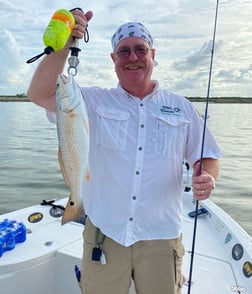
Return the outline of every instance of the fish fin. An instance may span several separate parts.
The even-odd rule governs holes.
[[[88,121],[85,120],[87,119],[83,119],[83,121],[84,127],[87,133],[88,135],[89,133],[89,125]]]
[[[85,177],[85,181],[90,181],[90,174],[88,166],[86,172]]]
[[[67,204],[63,215],[61,220],[61,224],[63,225],[70,221],[79,223],[84,224],[85,224],[85,213],[84,208],[81,202],[74,202],[71,198],[71,196],[70,196]]]
[[[58,155],[58,159],[60,167],[65,183],[69,186],[70,186],[70,182],[67,176],[67,175],[64,164],[61,151],[59,148]]]

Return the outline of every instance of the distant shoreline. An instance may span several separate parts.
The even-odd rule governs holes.
[[[0,102],[30,102],[30,100],[25,96],[19,97],[21,96],[0,96]]]
[[[252,98],[238,97],[213,97],[209,98],[209,103],[231,103],[235,104],[236,103],[251,104],[252,102]],[[0,96],[0,102],[30,102],[30,100],[25,96],[19,97],[21,96]],[[206,98],[200,97],[188,97],[186,98],[192,102],[206,102]]]

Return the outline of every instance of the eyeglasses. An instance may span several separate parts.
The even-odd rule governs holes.
[[[136,54],[137,57],[144,57],[148,52],[148,51],[152,49],[142,45],[138,45],[131,49],[131,48],[126,46],[120,47],[118,51],[116,52],[115,52],[118,56],[120,58],[124,59],[129,58],[130,55],[132,51]]]

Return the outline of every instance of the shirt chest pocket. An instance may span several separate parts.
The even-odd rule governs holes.
[[[155,136],[155,154],[171,158],[181,158],[182,161],[186,147],[187,134],[188,126],[189,122],[182,118],[164,117],[156,117]]]
[[[122,111],[106,109],[99,106],[96,110],[97,117],[96,140],[97,145],[103,146],[103,147],[115,150],[123,150],[126,148],[128,129],[130,113]]]

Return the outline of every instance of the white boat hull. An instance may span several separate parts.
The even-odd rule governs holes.
[[[62,226],[60,217],[56,218],[49,214],[51,207],[38,205],[0,216],[0,221],[6,218],[23,222],[28,230],[27,239],[24,243],[17,244],[13,250],[4,252],[0,260],[0,284],[1,294],[18,294],[22,293],[29,294],[69,294],[81,294],[74,271],[75,264],[80,267],[82,255],[82,236],[83,226],[76,223],[69,223]],[[198,221],[191,293],[194,294],[209,294],[252,293],[252,238],[229,216],[211,201],[207,200],[201,204],[208,212],[198,217]],[[184,192],[183,239],[186,251],[183,266],[183,273],[188,279],[190,264],[194,218],[189,217],[188,213],[196,208],[190,192]],[[60,205],[65,205],[68,199],[62,199],[55,202]],[[234,253],[234,247],[237,243],[237,249],[242,248],[243,254],[239,257],[239,250]],[[183,294],[187,294],[188,286],[184,284]],[[133,282],[129,294],[135,294]],[[35,222],[28,221],[29,215],[31,220]]]

